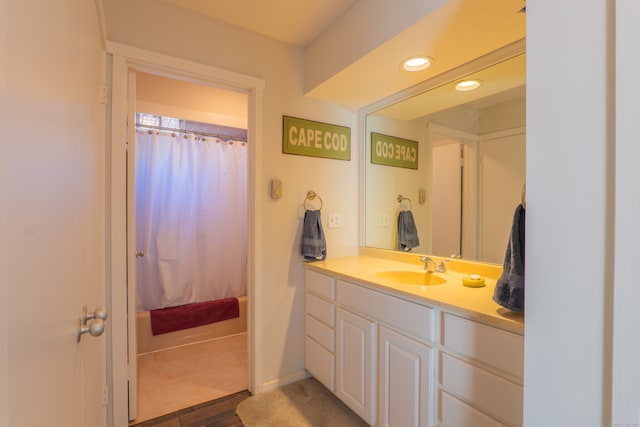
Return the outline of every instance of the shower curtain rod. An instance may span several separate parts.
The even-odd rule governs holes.
[[[136,128],[142,128],[163,131],[181,133],[188,134],[192,134],[200,136],[205,137],[217,138],[225,140],[232,140],[236,141],[247,142],[247,138],[245,137],[217,134],[213,133],[172,128],[159,126],[136,123]]]

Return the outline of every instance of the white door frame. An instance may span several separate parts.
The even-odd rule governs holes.
[[[256,248],[260,248],[260,226],[254,219],[260,217],[261,206],[256,201],[257,177],[261,176],[261,165],[255,160],[261,158],[262,102],[264,83],[261,79],[117,43],[107,42],[107,52],[111,55],[112,65],[111,110],[109,168],[110,175],[106,184],[110,190],[108,214],[109,220],[108,241],[108,269],[109,273],[107,294],[110,298],[111,327],[107,336],[108,352],[108,377],[111,392],[109,418],[109,426],[122,426],[128,424],[128,318],[135,318],[135,306],[127,307],[127,251],[127,180],[126,142],[127,138],[126,118],[129,113],[127,103],[128,74],[130,70],[141,71],[200,84],[210,85],[226,89],[240,91],[248,95],[248,152],[249,156],[248,187],[248,251],[247,270],[248,322],[248,368],[249,390],[254,391],[257,377],[261,379],[259,357],[255,350],[256,337],[261,336],[260,326],[255,320],[258,316],[260,293],[260,286],[256,286],[256,271],[260,271],[260,259],[256,255]]]

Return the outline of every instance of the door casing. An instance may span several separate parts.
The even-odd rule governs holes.
[[[135,305],[126,303],[130,300],[127,289],[127,258],[134,256],[127,240],[127,154],[126,150],[127,132],[127,117],[135,117],[128,96],[130,71],[141,71],[200,84],[209,85],[242,92],[248,94],[248,140],[249,144],[248,199],[248,255],[247,270],[248,322],[248,367],[249,391],[257,393],[256,384],[261,384],[259,356],[255,351],[256,337],[261,336],[260,324],[254,320],[259,317],[260,285],[255,282],[260,280],[254,272],[260,271],[260,262],[255,250],[260,246],[260,224],[253,220],[260,216],[261,207],[256,201],[256,179],[262,175],[260,163],[255,160],[261,158],[260,137],[262,133],[262,93],[265,85],[262,79],[233,72],[108,41],[107,50],[111,57],[111,94],[110,143],[108,156],[110,160],[108,183],[110,190],[109,209],[109,276],[107,293],[110,297],[110,307],[112,326],[107,337],[109,345],[107,373],[111,394],[110,398],[109,425],[115,426],[128,425],[129,386],[128,379],[131,373],[130,353],[135,356],[135,346],[129,344],[128,319],[135,319]]]

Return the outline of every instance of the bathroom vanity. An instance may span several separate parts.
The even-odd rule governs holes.
[[[359,256],[330,259],[306,265],[306,310],[305,369],[369,424],[378,426],[477,427],[522,426],[524,316],[499,307],[491,298],[501,267],[458,260],[446,261],[447,273],[426,273],[417,255],[365,249]],[[479,273],[485,280],[487,286],[476,288],[462,286],[462,277]]]

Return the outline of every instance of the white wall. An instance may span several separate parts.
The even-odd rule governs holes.
[[[302,93],[302,73],[303,51],[224,23],[217,23],[165,3],[143,0],[135,2],[115,1],[105,3],[108,39],[117,42],[265,79],[263,112],[262,159],[257,159],[262,175],[257,177],[256,200],[263,216],[257,219],[263,245],[257,250],[263,269],[256,272],[256,284],[264,297],[256,311],[264,315],[256,320],[265,333],[258,338],[257,349],[262,364],[257,371],[262,373],[256,384],[257,391],[277,385],[277,381],[286,381],[302,374],[304,366],[303,333],[304,329],[303,268],[299,253],[302,212],[300,207],[308,190],[315,190],[323,200],[322,219],[327,240],[328,256],[356,254],[358,246],[358,160],[360,156],[355,112],[328,103],[305,99]],[[352,128],[352,149],[350,161],[343,161],[282,154],[282,114],[316,120]],[[283,180],[283,197],[278,200],[269,199],[269,181],[272,177]],[[327,213],[339,213],[342,218],[342,228],[327,229]]]
[[[613,179],[615,168],[611,160],[614,146],[610,99],[613,95],[609,71],[613,25],[609,22],[611,2],[560,2],[553,0],[541,0],[527,4],[527,189],[526,294],[524,423],[526,427],[543,426],[608,426],[607,415],[610,372],[609,366],[612,273]]]
[[[481,135],[519,127],[526,127],[526,98],[521,98],[504,102],[499,104],[480,109],[481,118],[478,122],[478,126],[477,133]]]

